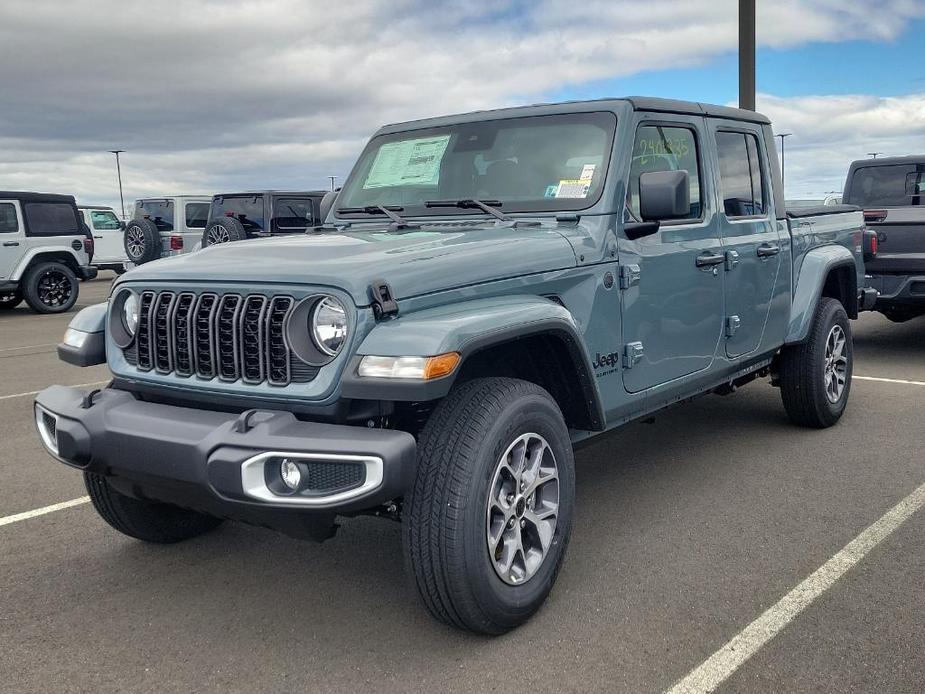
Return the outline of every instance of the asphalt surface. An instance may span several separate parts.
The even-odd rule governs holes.
[[[631,424],[577,454],[577,511],[571,546],[556,588],[540,613],[528,625],[495,640],[463,634],[437,624],[423,611],[404,576],[399,525],[372,519],[346,519],[334,540],[318,545],[228,522],[215,532],[176,546],[149,546],[121,536],[103,523],[87,503],[0,527],[0,691],[18,692],[493,691],[661,691],[685,676],[925,480],[924,385],[855,380],[848,409],[839,426],[823,431],[797,430],[786,421],[778,391],[759,381],[727,397],[711,396],[665,412],[652,423]],[[925,511],[917,512],[719,686],[719,691],[922,691],[925,676]],[[0,316],[0,519],[85,495],[80,474],[53,461],[42,451],[32,426],[31,393],[53,383],[79,384],[105,380],[105,367],[78,369],[58,362],[53,350],[70,317],[38,317],[24,308]],[[895,326],[874,313],[855,323],[856,375],[925,382],[925,318]],[[83,286],[80,305],[96,302],[107,294],[109,273]]]

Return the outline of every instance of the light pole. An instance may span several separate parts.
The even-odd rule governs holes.
[[[339,177],[331,175],[333,176],[328,176],[331,182],[331,191],[335,191],[335,181]]]
[[[755,111],[756,104],[756,71],[755,66],[756,58],[755,54],[756,46],[756,0],[739,0],[739,108]]]
[[[882,152],[869,152],[866,154],[872,158],[876,159],[878,155],[883,154]]]
[[[122,215],[121,218],[124,222],[125,217],[123,192],[122,185],[120,161],[120,153],[124,153],[124,150],[110,150],[110,152],[114,154],[116,159],[119,186],[120,196],[121,211]]]
[[[784,139],[793,134],[788,132],[789,133],[778,133],[776,136],[780,138],[781,167],[781,172],[782,184],[781,186],[782,190],[785,190],[785,150]]]

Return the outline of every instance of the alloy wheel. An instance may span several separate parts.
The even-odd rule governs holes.
[[[846,387],[848,368],[847,345],[847,337],[841,325],[834,325],[830,331],[825,343],[824,364],[824,378],[826,395],[830,403],[835,404],[841,399]]]
[[[49,307],[56,307],[65,305],[69,300],[73,291],[73,286],[68,276],[63,272],[57,269],[49,269],[42,273],[38,280],[37,287],[37,295],[42,304]]]

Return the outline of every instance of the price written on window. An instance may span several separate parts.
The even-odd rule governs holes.
[[[638,158],[641,164],[647,164],[651,159],[659,157],[673,156],[678,158],[686,156],[691,152],[689,141],[685,137],[671,138],[653,138],[651,139],[641,138],[636,141],[636,154],[634,158]]]

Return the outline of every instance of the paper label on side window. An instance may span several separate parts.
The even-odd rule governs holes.
[[[591,179],[562,179],[559,183],[555,198],[586,198],[591,184]]]
[[[363,187],[365,189],[405,185],[436,185],[438,181],[440,165],[449,141],[450,135],[386,143],[379,148]]]

